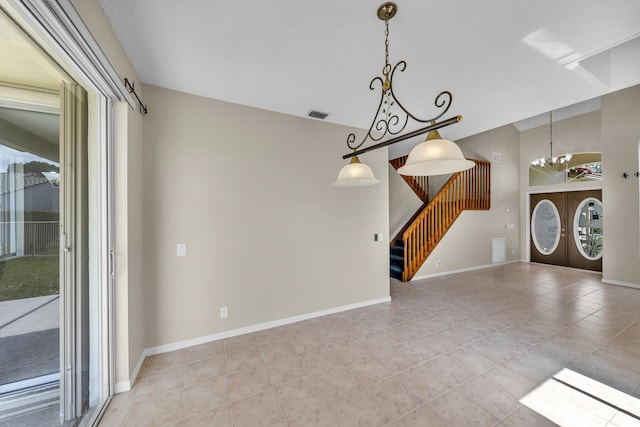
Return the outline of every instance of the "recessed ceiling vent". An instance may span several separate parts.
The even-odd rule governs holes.
[[[310,117],[319,119],[324,120],[328,115],[328,113],[325,113],[316,111],[312,111],[307,115]]]

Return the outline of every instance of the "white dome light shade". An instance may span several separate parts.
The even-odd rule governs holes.
[[[349,163],[340,170],[337,180],[332,185],[341,187],[362,186],[373,185],[381,182],[375,177],[371,168],[367,165],[360,162],[357,156],[354,156]]]
[[[449,174],[469,169],[475,166],[474,162],[466,159],[458,146],[453,141],[442,139],[437,131],[430,131],[426,140],[413,148],[410,152],[405,165],[398,169],[398,173],[402,175],[415,176],[427,176]]]

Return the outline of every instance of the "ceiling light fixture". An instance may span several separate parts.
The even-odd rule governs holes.
[[[369,86],[371,90],[375,90],[374,86],[380,84],[381,94],[377,111],[366,135],[360,142],[356,144],[356,136],[352,133],[347,136],[347,145],[353,152],[343,156],[343,159],[354,158],[352,162],[341,169],[337,181],[332,184],[338,186],[356,186],[376,184],[380,181],[375,178],[370,168],[358,160],[358,155],[390,145],[429,132],[426,140],[412,149],[405,165],[397,171],[403,175],[426,176],[452,173],[471,168],[476,164],[464,158],[460,149],[454,142],[442,139],[436,130],[462,121],[462,116],[458,115],[438,122],[449,109],[452,101],[452,94],[446,90],[436,96],[434,104],[441,112],[434,117],[425,119],[420,118],[408,111],[395,95],[392,84],[395,71],[403,72],[407,65],[405,61],[399,61],[393,68],[389,62],[389,20],[395,16],[398,8],[394,2],[386,2],[377,9],[377,17],[385,22],[385,64],[382,70],[382,76],[377,76],[372,79]],[[401,135],[408,124],[410,119],[414,122],[430,125]],[[361,148],[367,141],[379,142],[366,148]]]
[[[567,164],[572,158],[572,154],[567,154],[559,156],[553,156],[553,144],[552,140],[553,134],[553,130],[552,125],[553,121],[552,110],[549,113],[549,133],[550,155],[549,157],[541,158],[532,161],[531,163],[533,166],[537,166],[541,167],[550,166],[552,167],[556,165]]]

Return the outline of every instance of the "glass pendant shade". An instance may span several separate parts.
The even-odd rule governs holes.
[[[439,133],[435,130],[429,132],[426,140],[413,148],[410,152],[405,165],[398,169],[398,173],[402,175],[413,176],[427,176],[449,174],[469,169],[475,166],[474,162],[466,159],[458,146],[453,141],[442,139]]]
[[[343,167],[340,171],[337,180],[331,185],[335,186],[348,187],[373,185],[381,182],[375,177],[371,168],[367,165],[360,162],[357,156],[351,158],[350,163]]]

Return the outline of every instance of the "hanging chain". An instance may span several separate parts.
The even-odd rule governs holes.
[[[383,92],[387,92],[391,87],[391,83],[389,77],[391,70],[391,66],[389,63],[389,20],[385,18],[385,65],[383,69],[383,74],[385,78],[383,88]]]
[[[553,150],[552,146],[553,134],[552,123],[553,125],[552,111],[550,111],[550,155],[550,163],[553,164]]]

